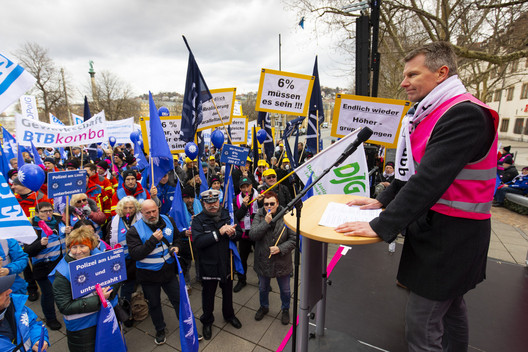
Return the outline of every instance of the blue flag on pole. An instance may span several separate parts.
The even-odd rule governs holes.
[[[230,170],[231,170],[230,164],[226,164],[226,175],[225,179],[228,180],[224,185],[225,195],[224,194],[225,200],[224,207],[228,210],[231,220],[231,225],[235,224],[234,215],[234,210],[233,201],[235,196],[233,182]],[[229,243],[229,247],[232,251],[236,273],[244,274],[243,265],[235,243],[230,240]]]
[[[17,155],[18,169],[20,169],[24,164],[25,166],[25,161],[23,156],[22,153],[23,153],[22,148],[23,150],[22,146],[18,145],[17,151]]]
[[[8,161],[16,157],[17,143],[15,138],[2,126],[3,134],[3,146],[2,144],[3,151]]]
[[[139,170],[143,170],[147,168],[149,168],[149,164],[147,161],[143,152],[142,143],[142,141],[138,139],[134,143],[134,156],[136,159],[137,165]]]
[[[2,151],[0,157],[0,172],[4,177],[5,179],[9,178],[7,176],[10,169],[10,166],[5,154],[2,149]]]
[[[186,286],[185,280],[181,266],[177,257],[175,257],[178,268],[180,291],[179,317],[180,321],[180,334],[181,352],[197,352],[199,349],[198,334],[195,319],[192,311]]]
[[[273,157],[274,153],[274,146],[272,133],[271,126],[271,119],[269,113],[260,111],[258,114],[257,124],[263,129],[267,132],[267,137],[264,143],[264,153],[265,151],[267,161],[270,162],[271,157]]]
[[[163,176],[174,168],[173,159],[170,149],[166,140],[162,125],[151,92],[149,91],[150,121],[150,149],[151,163],[153,163],[154,174],[151,178],[153,185],[157,185]]]
[[[175,191],[173,197],[172,206],[169,212],[169,216],[171,216],[175,221],[177,227],[178,227],[179,231],[183,231],[189,227],[190,222],[191,218],[186,206],[183,200],[182,195],[181,189],[180,182],[176,183]]]
[[[186,83],[183,101],[181,128],[181,133],[180,137],[183,141],[188,142],[193,141],[199,124],[203,121],[202,106],[203,103],[213,98],[196,62],[193,54],[189,46],[185,37],[183,35],[183,39],[189,51],[188,67],[187,72]]]
[[[318,73],[318,61],[316,56],[313,72],[315,78],[310,100],[307,133],[307,143],[306,147],[313,153],[315,154],[322,149],[322,139],[320,133],[320,126],[324,119],[324,110]],[[317,135],[319,135],[319,150],[317,147]]]
[[[127,352],[127,346],[121,332],[118,321],[115,315],[113,307],[111,303],[108,300],[106,309],[102,304],[98,315],[98,319],[95,342],[95,352],[109,351],[109,347],[112,352]]]
[[[305,117],[302,116],[288,122],[287,121],[286,127],[284,131],[283,138],[287,156],[293,169],[297,168],[298,164],[298,150],[297,148],[299,132],[299,126],[303,121]],[[294,150],[293,155],[291,149],[288,139],[293,133],[296,133],[296,136]]]
[[[88,153],[90,160],[95,161],[97,158],[97,150],[98,148],[96,143],[92,143],[85,149],[89,152]],[[87,97],[86,95],[84,98],[84,110],[83,114],[84,122],[88,121],[92,116],[90,110]]]
[[[34,162],[37,165],[43,165],[43,162],[37,150],[32,141],[31,142],[32,151]]]

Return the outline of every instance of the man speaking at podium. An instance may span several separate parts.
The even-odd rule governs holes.
[[[410,293],[406,310],[406,337],[410,351],[468,351],[468,328],[467,311],[463,295],[484,280],[491,228],[490,213],[495,183],[498,114],[468,93],[457,75],[456,57],[449,43],[435,42],[414,50],[405,57],[402,86],[415,104],[403,121],[396,156],[396,178],[387,189],[375,199],[364,199],[349,203],[368,209],[386,207],[379,217],[369,222],[348,222],[335,229],[346,235],[374,237],[378,236],[386,242],[394,241],[398,233],[405,232],[405,240],[397,277],[399,282],[409,288]]]

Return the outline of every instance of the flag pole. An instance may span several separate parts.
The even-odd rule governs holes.
[[[151,188],[154,187],[154,164],[151,153],[151,149],[149,147],[149,154],[151,169]],[[152,136],[151,137],[152,139]]]
[[[278,246],[277,245],[282,235],[286,228],[286,226],[284,226],[279,236],[274,245],[274,246]],[[270,259],[272,255],[271,252],[268,258],[269,259]]]
[[[316,150],[317,151],[316,154],[319,153],[319,120],[318,115],[319,110],[316,110],[316,143],[317,143]]]
[[[70,195],[66,196],[66,207],[65,209],[66,213],[65,211],[66,217],[66,226],[69,227],[69,196]]]
[[[193,250],[191,237],[190,239],[189,237],[189,243],[190,249],[192,260],[193,261],[195,261]]]

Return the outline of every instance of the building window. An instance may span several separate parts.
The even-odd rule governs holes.
[[[527,99],[528,97],[528,83],[524,83],[522,86],[521,90],[521,94],[520,98],[523,99]]]
[[[501,122],[500,131],[503,132],[508,132],[509,124],[509,119],[507,118],[503,118]]]
[[[519,63],[517,59],[516,61],[512,62],[511,65],[511,73],[513,73],[517,72],[518,68],[518,63]]]
[[[501,122],[500,131],[501,132],[508,132],[509,124],[509,119],[505,118],[503,118]]]
[[[493,101],[500,101],[502,91],[499,89],[500,90],[496,90],[494,94],[494,97]]]
[[[512,86],[507,89],[507,101],[509,101],[513,100],[514,92],[514,88],[516,87]]]
[[[514,129],[513,133],[516,134],[521,134],[522,132],[523,127],[524,123],[524,119],[522,118],[517,118],[515,121]]]

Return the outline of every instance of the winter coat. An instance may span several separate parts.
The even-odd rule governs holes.
[[[283,218],[279,219],[273,227],[272,223],[268,224],[265,220],[266,212],[262,207],[257,213],[252,224],[249,235],[250,239],[255,241],[254,264],[254,270],[258,275],[268,277],[280,277],[289,275],[293,272],[292,257],[292,252],[295,247],[295,232],[285,226]],[[274,246],[283,228],[285,229],[277,245],[280,251],[279,254],[273,255],[269,259],[270,251],[270,247]],[[277,213],[283,208],[279,206]]]

